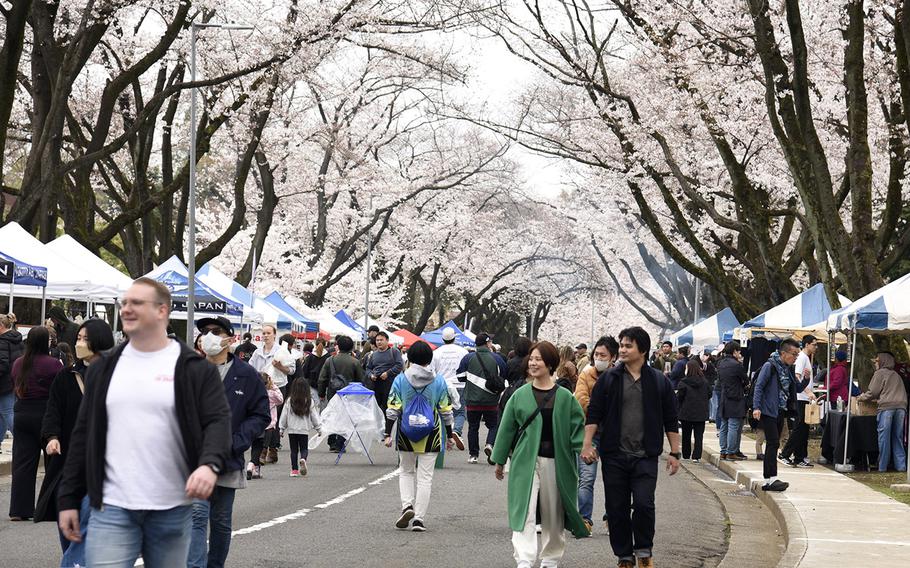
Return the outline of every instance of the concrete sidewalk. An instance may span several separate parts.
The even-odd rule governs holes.
[[[741,449],[753,459],[741,461],[719,461],[719,443],[714,426],[708,423],[705,431],[703,460],[714,464],[738,483],[749,487],[776,516],[787,539],[787,549],[778,565],[782,568],[829,568],[833,566],[910,566],[910,507],[830,469],[817,464],[812,468],[793,468],[778,462],[778,477],[791,485],[783,494],[761,491],[763,482],[762,463],[754,459],[752,441],[745,442]]]

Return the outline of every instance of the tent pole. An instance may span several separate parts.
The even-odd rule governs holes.
[[[832,402],[831,400],[829,386],[830,384],[830,377],[832,353],[832,344],[834,340],[834,334],[828,331],[827,360],[827,370],[824,385],[827,396],[826,395],[827,402],[826,411],[830,411]]]
[[[42,325],[45,320],[46,316],[46,287],[42,287],[42,292],[41,315],[41,319]]]
[[[850,425],[852,389],[855,369],[856,339],[856,333],[854,332],[850,335],[852,342],[850,364],[850,372],[848,384],[848,395],[844,445],[844,460],[843,464],[835,464],[835,470],[841,472],[850,472],[854,471],[854,465],[848,463],[849,429]],[[837,450],[835,445],[835,463]]]
[[[113,314],[113,333],[116,334],[118,330],[119,318],[119,309],[120,307],[119,300],[115,300]]]
[[[9,302],[8,313],[13,313],[14,295],[14,283],[12,282],[10,283],[9,296]],[[43,319],[42,322],[43,324]]]

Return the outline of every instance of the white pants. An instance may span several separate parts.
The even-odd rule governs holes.
[[[538,546],[535,522],[536,510],[539,496],[541,524],[542,526],[540,555],[542,568],[556,567],[565,552],[564,511],[556,482],[556,468],[554,459],[538,457],[536,464],[525,524],[522,532],[512,532],[513,556],[519,568],[530,568],[537,560]]]
[[[399,452],[401,472],[399,476],[399,481],[402,509],[413,506],[416,520],[424,520],[428,508],[435,465],[438,453],[421,453],[405,451]]]

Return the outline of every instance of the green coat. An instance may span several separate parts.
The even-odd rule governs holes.
[[[563,388],[558,388],[554,399],[553,429],[557,485],[565,511],[565,527],[577,537],[590,536],[577,507],[578,493],[578,471],[577,458],[584,440],[585,417],[580,405],[571,392]],[[526,521],[542,428],[542,419],[539,414],[532,422],[519,440],[511,457],[511,464],[508,479],[508,500],[510,528],[514,531],[522,531]],[[505,464],[513,440],[518,430],[538,406],[530,383],[517,389],[508,402],[501,418],[491,460],[498,464]]]

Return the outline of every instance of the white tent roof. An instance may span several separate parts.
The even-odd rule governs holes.
[[[910,272],[894,280],[885,286],[859,299],[850,305],[831,313],[827,322],[827,330],[850,330],[862,333],[906,333],[910,328]]]
[[[314,321],[318,322],[320,326],[320,330],[325,332],[332,336],[341,335],[349,337],[355,341],[362,341],[362,335],[360,331],[349,327],[338,320],[330,310],[324,308],[318,309],[311,308],[307,306],[299,299],[288,295],[285,300],[302,315]]]
[[[79,264],[79,260],[66,258],[37,239],[15,222],[11,222],[0,228],[0,251],[29,264],[47,268],[47,280],[46,297],[86,300],[114,300],[118,295],[118,291],[113,282],[94,271],[92,267]],[[21,297],[41,298],[43,293],[41,287],[29,286],[13,286],[13,295]]]
[[[275,324],[289,322],[298,331],[303,329],[304,325],[289,315],[279,310],[264,300],[248,292],[233,280],[208,262],[197,274],[198,279],[218,293],[233,299],[242,304],[244,321],[262,324]],[[237,293],[238,287],[242,289],[245,293]]]
[[[69,235],[62,235],[45,246],[60,256],[89,271],[96,279],[101,279],[120,292],[124,292],[132,285],[133,279],[118,270],[93,253]]]

